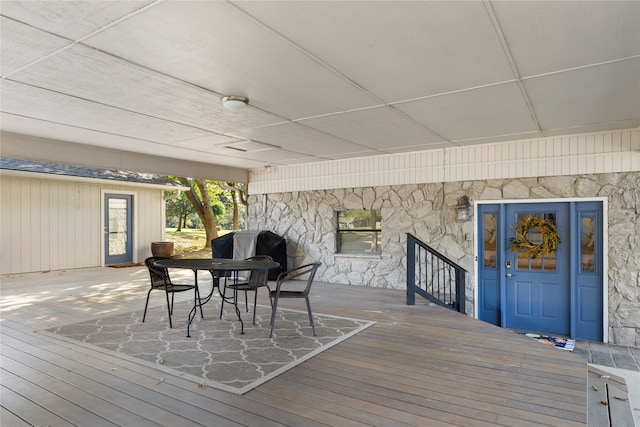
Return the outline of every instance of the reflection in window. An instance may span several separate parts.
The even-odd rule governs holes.
[[[494,213],[483,214],[483,222],[484,230],[483,234],[484,238],[484,254],[483,258],[484,262],[484,267],[489,268],[496,268],[496,221],[497,215]]]
[[[517,256],[517,270],[540,271],[556,271],[556,254],[554,253],[548,254],[538,258],[532,259],[518,251]],[[555,213],[546,213],[542,214],[538,213],[533,213],[529,214],[525,213],[520,213],[517,217],[517,225],[528,216],[539,218],[549,221],[557,225]],[[534,229],[529,231],[527,234],[527,240],[533,244],[541,244],[543,238],[540,232]]]
[[[595,218],[591,217],[583,217],[580,225],[581,227],[581,234],[582,238],[581,243],[581,264],[582,272],[595,272]]]
[[[338,212],[337,247],[339,253],[381,253],[381,210],[348,210]]]

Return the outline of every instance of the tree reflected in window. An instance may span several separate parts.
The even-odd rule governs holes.
[[[337,212],[337,251],[340,253],[381,253],[381,215],[380,210],[348,210]]]

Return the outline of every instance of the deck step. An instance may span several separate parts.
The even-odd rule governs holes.
[[[589,365],[588,372],[588,411],[587,424],[589,427],[620,426],[634,426],[633,414],[630,405],[627,386],[624,379],[611,373]]]

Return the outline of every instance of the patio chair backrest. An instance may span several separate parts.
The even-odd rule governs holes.
[[[149,270],[151,283],[151,288],[163,288],[167,285],[171,283],[168,272],[166,268],[153,265],[156,261],[169,258],[165,257],[159,257],[156,256],[145,259],[145,264]]]
[[[302,276],[308,275],[305,289],[301,292],[306,296],[308,296],[316,273],[321,264],[320,262],[316,262],[301,266],[297,268],[281,273],[278,277],[278,283],[291,280],[301,280]]]

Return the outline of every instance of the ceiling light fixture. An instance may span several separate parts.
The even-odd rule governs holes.
[[[226,96],[221,99],[222,104],[225,108],[232,111],[237,111],[242,109],[246,107],[248,103],[248,98],[239,96]]]

